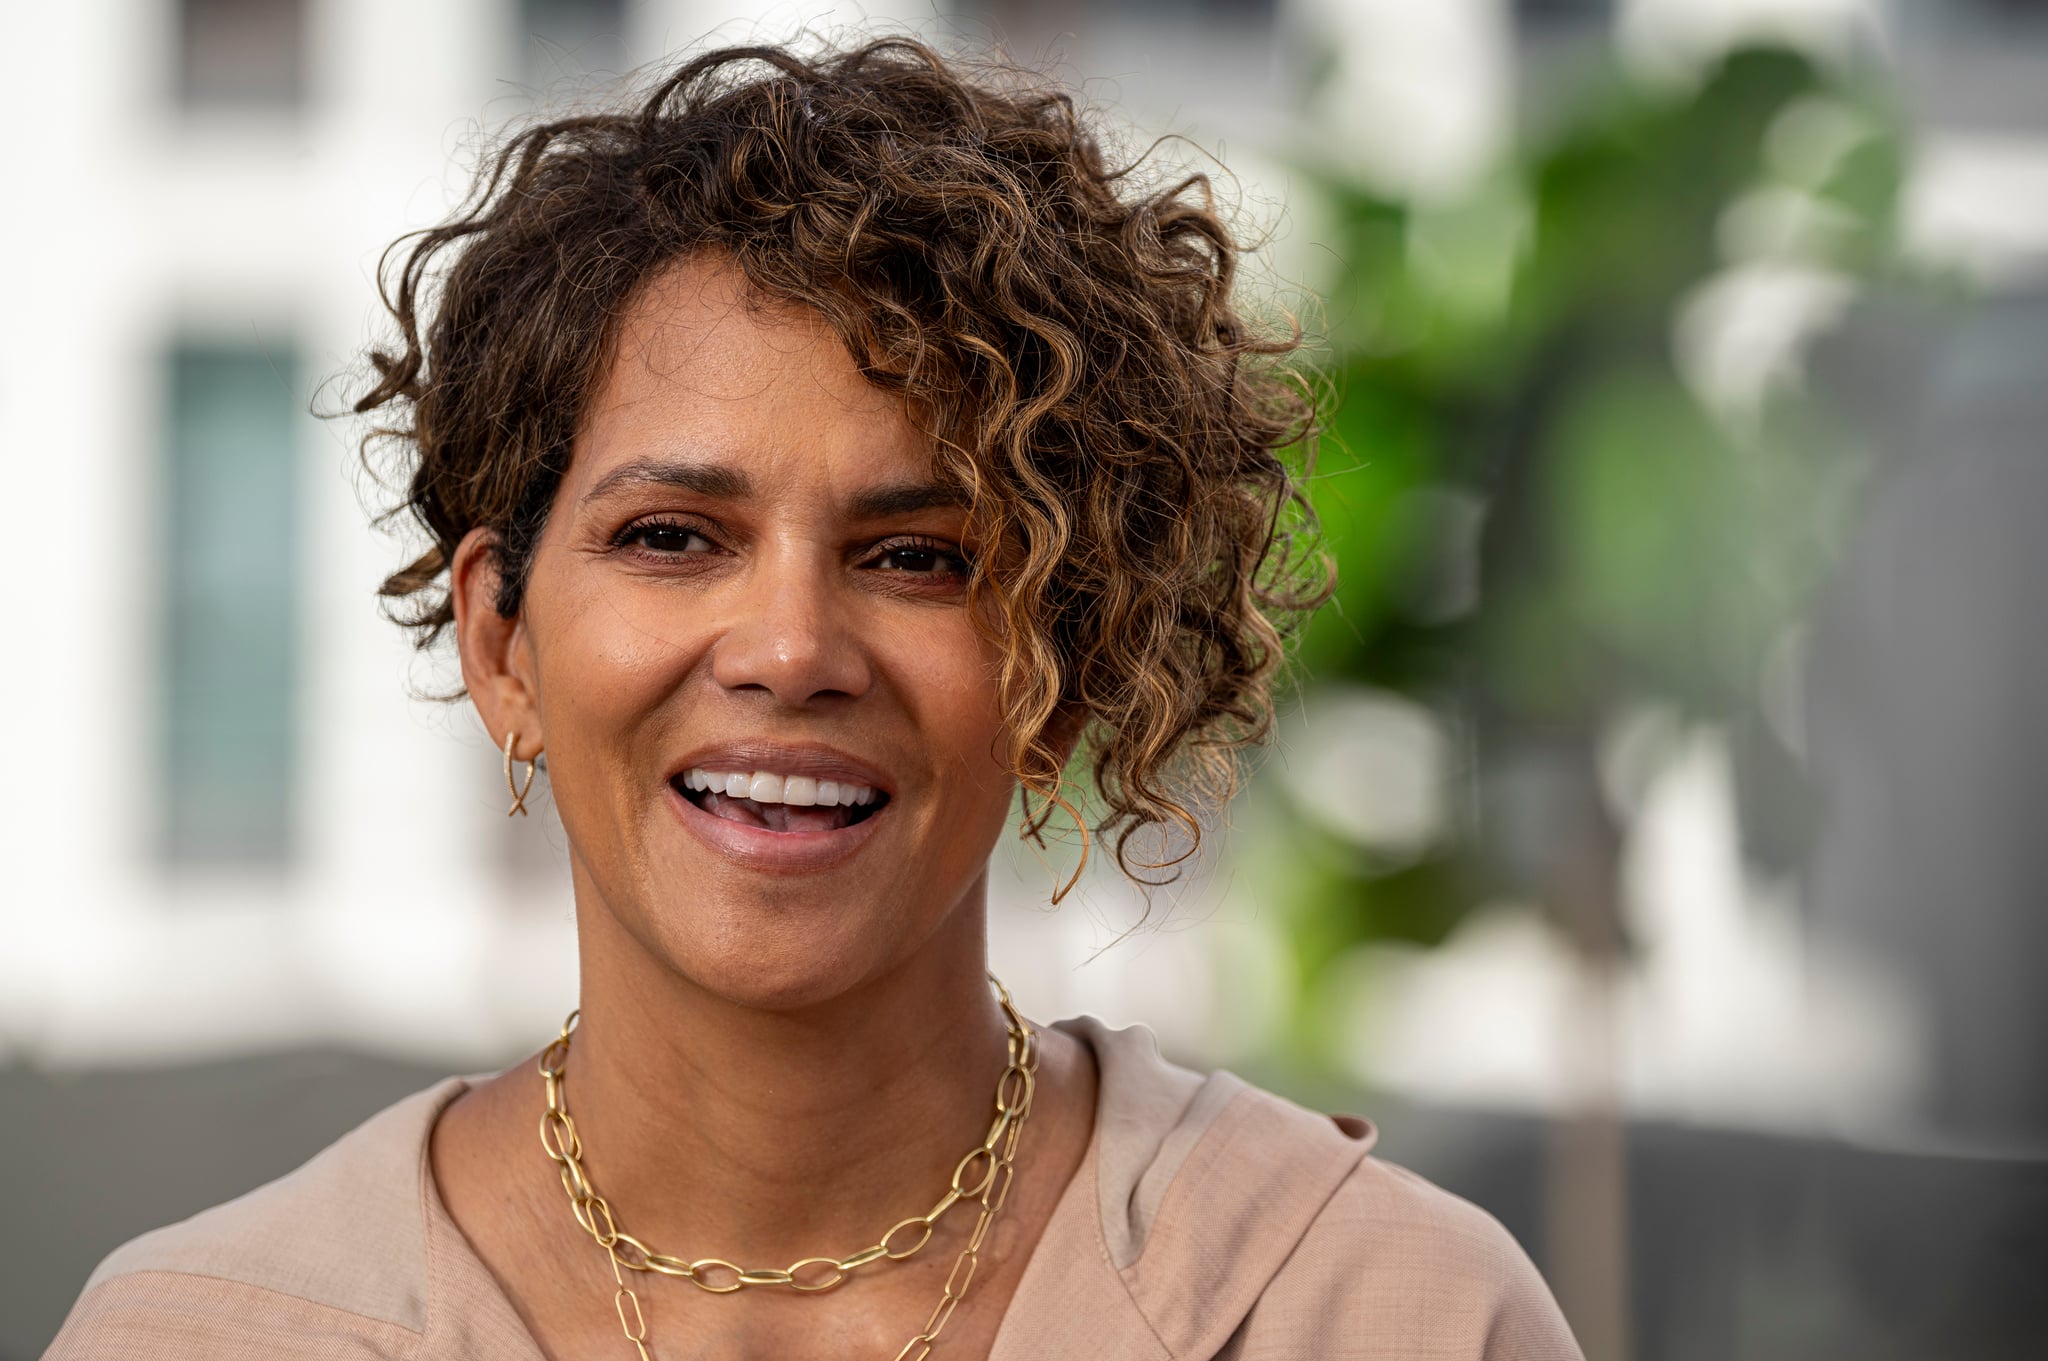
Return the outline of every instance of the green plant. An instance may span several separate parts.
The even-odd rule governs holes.
[[[1339,592],[1308,629],[1300,656],[1306,685],[1345,681],[1401,696],[1432,713],[1448,735],[1463,794],[1432,844],[1392,858],[1305,815],[1281,819],[1292,897],[1288,912],[1304,1018],[1315,1018],[1332,963],[1364,941],[1440,942],[1473,904],[1499,897],[1538,904],[1590,960],[1618,960],[1627,950],[1615,884],[1623,830],[1599,780],[1598,745],[1616,719],[1647,704],[1736,730],[1740,790],[1772,792],[1773,815],[1746,824],[1753,858],[1788,864],[1801,850],[1799,762],[1760,710],[1760,674],[1801,618],[1851,525],[1865,464],[1832,403],[1767,373],[1719,400],[1675,340],[1718,282],[1761,271],[1829,300],[1902,276],[1896,215],[1905,158],[1897,121],[1880,90],[1788,50],[1735,51],[1684,90],[1611,79],[1584,95],[1554,130],[1456,203],[1418,207],[1339,180],[1327,183],[1343,270],[1328,300],[1337,400],[1312,495],[1339,565]],[[1307,1020],[1298,1029],[1304,1058],[1317,1056]]]

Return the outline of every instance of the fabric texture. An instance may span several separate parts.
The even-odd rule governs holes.
[[[1543,1280],[1513,1238],[1486,1212],[1369,1153],[1376,1135],[1368,1121],[1316,1114],[1221,1071],[1203,1076],[1164,1061],[1146,1028],[1111,1029],[1084,1016],[1056,1024],[1092,1047],[1101,1077],[1095,1129],[1083,1161],[1061,1197],[1003,1318],[988,1361],[1047,1361],[1109,1357],[1148,1361],[1575,1361],[1581,1356]],[[91,1275],[44,1361],[252,1361],[286,1356],[341,1361],[547,1361],[501,1289],[444,1209],[426,1155],[434,1119],[475,1077],[451,1077],[386,1108],[285,1178],[118,1248]]]

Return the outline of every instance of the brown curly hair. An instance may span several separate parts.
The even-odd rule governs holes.
[[[999,695],[1017,736],[1007,757],[1024,790],[1026,831],[1039,840],[1055,805],[1089,828],[1064,798],[1057,721],[1079,715],[1104,832],[1126,874],[1177,867],[1200,845],[1202,809],[1235,790],[1238,752],[1266,736],[1285,622],[1325,598],[1332,583],[1301,488],[1316,433],[1312,386],[1277,359],[1300,348],[1300,328],[1272,335],[1249,323],[1232,296],[1241,251],[1200,173],[1147,188],[1133,165],[1113,168],[1069,96],[1011,66],[949,60],[916,40],[888,38],[808,57],[775,45],[725,48],[688,60],[631,107],[537,123],[489,155],[468,202],[448,223],[404,237],[387,251],[379,282],[399,343],[370,352],[376,380],[353,410],[377,415],[363,457],[395,449],[404,498],[378,519],[410,516],[430,533],[433,546],[382,584],[389,614],[429,647],[454,620],[445,573],[458,542],[477,525],[494,531],[500,613],[517,613],[532,554],[623,312],[645,280],[679,256],[712,249],[733,261],[757,296],[814,307],[835,329],[870,381],[905,398],[986,536],[969,588],[1003,648]],[[1132,834],[1146,827],[1186,834],[1180,853],[1135,861]]]

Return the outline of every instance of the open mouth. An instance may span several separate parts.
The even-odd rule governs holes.
[[[885,791],[869,786],[760,771],[733,772],[694,767],[672,778],[671,784],[682,798],[711,816],[750,827],[781,833],[816,833],[836,831],[859,824],[880,812],[890,799]]]

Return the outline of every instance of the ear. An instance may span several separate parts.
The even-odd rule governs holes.
[[[508,619],[495,606],[501,578],[495,533],[481,527],[470,530],[458,545],[450,565],[451,593],[462,676],[468,693],[495,745],[502,750],[508,733],[517,733],[516,760],[532,760],[545,745],[539,714],[536,678],[522,614]]]

